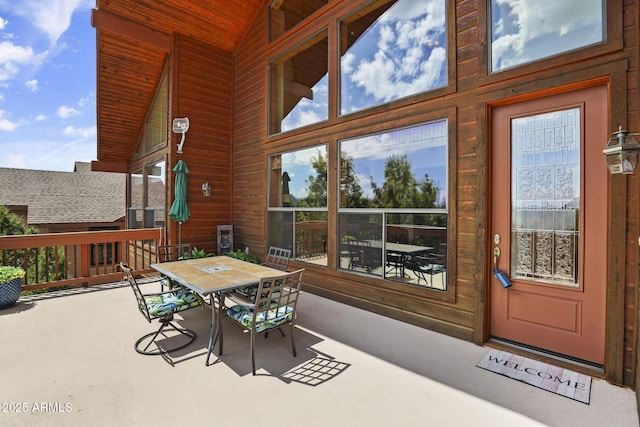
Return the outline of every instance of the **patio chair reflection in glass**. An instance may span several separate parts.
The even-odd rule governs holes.
[[[290,328],[291,343],[293,356],[297,356],[294,337],[297,301],[300,293],[301,281],[304,269],[278,276],[274,276],[261,279],[258,287],[254,303],[240,304],[233,306],[227,310],[228,317],[250,332],[250,348],[252,364],[252,372],[255,376],[255,355],[254,344],[256,335],[267,333],[273,329],[279,329],[283,326],[288,324]],[[222,339],[220,339],[219,355],[223,355]],[[222,338],[222,323],[220,323],[220,338]]]
[[[447,258],[447,243],[440,243],[437,253],[431,253],[426,256],[417,256],[412,259],[405,262],[404,266],[405,270],[409,270],[415,273],[419,284],[421,279],[424,280],[427,285],[433,287],[433,276],[437,274],[441,274],[442,285],[444,286]],[[429,285],[426,275],[431,276],[431,284]]]
[[[391,272],[397,276],[399,272],[401,278],[404,278],[404,268],[405,256],[404,254],[386,250],[386,268],[385,275],[391,275]]]
[[[200,296],[182,287],[163,292],[143,294],[140,289],[131,269],[121,261],[119,267],[124,273],[135,295],[139,312],[151,323],[153,319],[158,319],[161,325],[157,331],[145,335],[137,340],[135,344],[135,349],[138,353],[146,355],[158,355],[175,351],[183,348],[192,343],[196,337],[196,333],[189,329],[178,327],[173,321],[175,313],[197,307],[202,306],[203,302]],[[166,338],[183,337],[178,345],[164,350],[155,340],[161,335]],[[169,326],[180,334],[168,337],[165,333]],[[148,350],[154,342],[157,346],[157,350]],[[168,282],[168,279],[163,278],[158,280]],[[144,348],[140,347],[146,342]]]

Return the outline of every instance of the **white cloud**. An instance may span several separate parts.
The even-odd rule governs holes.
[[[17,4],[13,5],[13,12],[28,19],[34,26],[47,35],[51,45],[55,45],[62,34],[69,28],[73,13],[79,10],[89,9],[95,5],[95,2],[91,0],[23,0]]]
[[[0,18],[0,30],[3,30],[6,26],[8,23],[9,22],[1,17]]]
[[[63,134],[66,136],[74,136],[79,137],[83,139],[89,138],[97,134],[97,127],[93,126],[84,128],[76,128],[72,126],[67,126],[64,130]]]
[[[541,2],[537,0],[494,0],[501,11],[500,19],[493,25],[497,37],[492,44],[492,53],[494,65],[501,63],[500,69],[539,58],[539,54],[531,55],[532,41],[545,36],[554,36],[555,46],[551,54],[575,48],[577,46],[561,46],[565,42],[560,38],[582,27],[595,25],[603,21],[601,0],[590,0],[572,1],[553,1]]]
[[[25,85],[30,91],[35,92],[38,90],[38,80],[36,79],[32,79],[25,82]]]
[[[40,53],[35,53],[32,47],[28,46],[20,46],[8,41],[2,41],[0,44],[0,82],[11,80],[17,76],[18,76],[23,66],[37,66],[41,65],[48,54],[48,51]]]
[[[446,65],[446,50],[438,45],[438,41],[446,29],[446,13],[445,2],[437,0],[427,2],[426,8],[424,2],[405,1],[399,2],[383,16],[376,43],[377,51],[371,56],[358,59],[350,57],[342,63],[342,71],[349,76],[350,80],[366,94],[381,102],[387,102],[441,86]],[[354,104],[351,108],[358,107]]]
[[[39,115],[35,117],[35,121],[43,121],[47,120],[47,116],[43,114],[39,114]]]
[[[60,106],[57,111],[58,116],[61,118],[68,118],[80,114],[80,111],[76,110],[75,108],[67,106]]]
[[[11,132],[16,129],[19,125],[18,123],[12,121],[5,117],[6,113],[4,110],[0,110],[0,131],[1,131]]]

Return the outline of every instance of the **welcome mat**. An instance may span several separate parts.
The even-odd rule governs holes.
[[[583,374],[544,363],[502,351],[491,349],[476,365],[476,366],[490,371],[560,395],[589,405],[590,398],[591,377]]]

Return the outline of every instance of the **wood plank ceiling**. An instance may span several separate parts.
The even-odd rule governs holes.
[[[123,171],[139,140],[146,113],[153,100],[154,92],[162,73],[163,66],[171,47],[171,35],[175,32],[197,39],[228,52],[235,50],[255,18],[264,0],[97,0],[97,7],[93,12],[92,23],[97,33],[97,119],[98,127],[97,154],[99,162],[93,168],[101,170]]]

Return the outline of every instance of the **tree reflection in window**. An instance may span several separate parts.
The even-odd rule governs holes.
[[[447,121],[439,121],[419,126],[350,140],[342,141],[340,155],[341,168],[340,173],[341,185],[340,192],[341,208],[390,208],[394,209],[407,208],[446,208],[447,190]]]
[[[292,250],[294,259],[304,262],[327,266],[328,217],[327,204],[327,176],[328,166],[327,147],[323,145],[280,154],[272,155],[269,160],[270,173],[269,212],[269,245],[283,247]]]
[[[340,248],[339,265],[341,269],[404,283],[441,290],[447,290],[448,196],[448,127],[446,119],[408,128],[341,141],[340,146],[340,206],[338,218]]]

